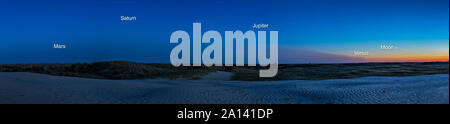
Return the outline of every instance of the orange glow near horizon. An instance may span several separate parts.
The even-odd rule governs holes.
[[[448,62],[449,60],[449,55],[397,55],[395,56],[386,56],[388,57],[379,56],[369,57],[365,58],[365,61],[370,62]]]

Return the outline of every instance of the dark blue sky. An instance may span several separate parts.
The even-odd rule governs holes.
[[[375,49],[381,44],[391,44],[402,48],[387,55],[404,57],[413,56],[441,56],[445,53],[448,61],[449,17],[449,0],[443,0],[245,0],[138,0],[44,0],[1,0],[0,5],[0,10],[2,14],[0,18],[0,63],[64,63],[121,60],[144,62],[169,62],[169,54],[174,45],[169,43],[170,34],[177,30],[185,30],[192,33],[192,22],[202,22],[202,31],[215,30],[222,32],[230,30],[253,30],[253,24],[269,24],[270,28],[262,30],[274,30],[279,31],[280,63],[331,62],[355,62],[371,60],[350,56],[354,50],[364,50],[374,52],[372,60],[382,59],[385,54]],[[138,20],[130,22],[120,22],[120,16],[136,16]],[[52,49],[54,43],[66,44],[68,49]],[[286,55],[293,52],[298,53]]]

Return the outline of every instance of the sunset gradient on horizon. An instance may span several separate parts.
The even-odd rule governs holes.
[[[169,53],[175,45],[169,43],[170,33],[179,30],[184,30],[192,35],[192,24],[196,22],[202,22],[202,31],[215,30],[222,34],[226,31],[261,31],[279,31],[279,63],[349,63],[372,62],[422,62],[449,61],[449,0],[125,0],[67,0],[63,1],[53,0],[1,0],[0,5],[0,11],[4,12],[0,19],[0,64],[59,63],[68,63],[110,61],[120,60],[147,63],[169,63]],[[137,20],[125,22],[120,20],[120,16],[135,16]],[[269,24],[268,29],[255,29],[251,27],[255,24]],[[52,48],[55,43],[67,45],[67,49],[56,49]],[[395,46],[389,50],[380,49],[381,45]],[[353,54],[355,51],[368,52],[365,56]]]

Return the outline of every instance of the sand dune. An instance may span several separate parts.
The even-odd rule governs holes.
[[[216,104],[269,104],[273,103],[278,104],[306,104],[310,103],[327,104],[368,104],[379,103],[386,104],[393,103],[422,104],[449,103],[449,74],[443,74],[423,76],[399,77],[368,77],[352,79],[339,79],[315,81],[300,80],[284,81],[251,82],[237,81],[186,80],[111,80],[89,79],[69,77],[52,76],[39,74],[16,72],[0,72],[0,103],[81,103],[100,103],[104,104],[109,103],[144,103],[197,104],[203,104],[207,103]]]

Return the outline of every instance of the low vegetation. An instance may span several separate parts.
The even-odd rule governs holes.
[[[119,80],[144,79],[156,79],[160,78],[165,79],[188,79],[193,80],[200,79],[204,76],[212,72],[218,71],[233,72],[234,74],[231,80],[255,81],[268,80],[318,80],[333,79],[354,78],[370,76],[411,76],[437,74],[449,74],[449,69],[448,62],[411,63],[366,63],[344,64],[301,64],[279,65],[278,75],[272,78],[259,78],[259,71],[260,67],[174,67],[169,64],[148,64],[118,61],[114,62],[81,63],[73,64],[20,64],[0,65],[0,72],[28,72],[55,75],[58,76],[65,76],[89,78]]]

